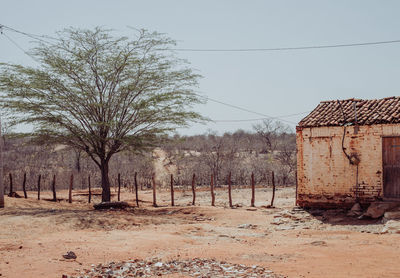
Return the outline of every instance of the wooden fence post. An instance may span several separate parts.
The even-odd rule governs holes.
[[[38,200],[40,200],[40,189],[41,191],[40,187],[41,183],[40,185],[41,181],[41,174],[39,174],[38,181],[37,190],[38,190],[37,194],[38,192],[38,198],[37,196]]]
[[[72,173],[70,177],[69,192],[69,197],[68,202],[71,203],[72,203],[72,195],[73,181],[74,177]]]
[[[139,206],[138,191],[137,175],[137,172],[135,172],[134,177],[135,188],[136,204],[138,208]]]
[[[120,201],[120,197],[121,183],[120,173],[118,173],[118,201]]]
[[[23,182],[23,186],[22,184],[23,188],[24,198],[27,199],[26,184],[26,171],[24,174]]]
[[[52,186],[53,197],[53,201],[55,202],[57,201],[56,192],[56,185],[55,187],[56,181],[56,176],[54,173],[53,177]]]
[[[210,191],[211,189],[211,206],[215,206],[215,201],[214,186],[214,176],[215,175],[211,174]]]
[[[171,196],[171,206],[174,206],[174,189],[173,178],[173,174],[171,174],[170,186]]]
[[[255,185],[254,178],[254,174],[252,171],[251,178],[251,186],[252,192],[251,203],[251,207],[254,207],[255,205]]]
[[[195,179],[196,177],[195,172],[192,177],[192,197],[193,195],[192,203],[193,207],[195,204],[196,197],[195,186]]]
[[[272,197],[270,206],[273,207],[274,200],[275,196],[275,182],[274,175],[274,171],[272,171],[272,187],[273,185]]]
[[[8,196],[11,197],[12,197],[13,193],[13,184],[12,173],[9,173],[10,185],[10,191]]]
[[[229,205],[231,209],[233,206],[232,202],[231,187],[231,172],[229,172],[228,179],[228,189]]]
[[[89,190],[88,195],[88,203],[91,203],[91,183],[90,174],[88,177],[88,192]]]
[[[156,198],[156,185],[155,178],[155,174],[152,175],[153,191],[153,207],[157,207]]]

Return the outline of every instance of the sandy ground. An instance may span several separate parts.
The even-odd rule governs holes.
[[[0,277],[60,277],[64,274],[77,275],[82,269],[90,269],[92,264],[133,259],[147,259],[158,258],[162,260],[196,258],[213,258],[233,263],[263,266],[287,277],[400,277],[400,234],[378,234],[383,225],[378,222],[350,220],[334,213],[328,218],[295,209],[293,215],[288,213],[294,208],[294,188],[278,188],[274,209],[262,207],[270,202],[271,194],[270,189],[256,188],[256,209],[250,208],[250,189],[238,189],[233,192],[234,203],[243,205],[235,209],[227,208],[227,190],[217,190],[216,207],[210,207],[210,195],[208,191],[198,192],[196,206],[190,206],[191,192],[176,192],[176,207],[169,206],[169,192],[158,192],[158,209],[151,206],[152,191],[139,191],[140,207],[123,211],[95,211],[78,192],[74,192],[74,201],[71,205],[65,201],[55,203],[44,200],[38,201],[34,199],[34,193],[29,192],[30,198],[26,199],[6,198],[6,208],[0,210]],[[76,252],[77,260],[64,260],[61,255],[70,250]],[[122,199],[134,204],[133,194],[123,191]],[[42,192],[42,198],[50,198],[50,192]],[[60,192],[59,196],[66,198],[68,192]]]

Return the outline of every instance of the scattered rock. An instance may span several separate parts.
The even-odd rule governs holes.
[[[72,251],[68,251],[66,254],[62,255],[64,257],[62,258],[69,259],[75,259],[77,258],[76,254]]]
[[[227,237],[228,239],[229,235],[221,234],[217,236],[220,237]]]
[[[283,225],[285,226],[280,226],[276,227],[275,231],[276,230],[279,231],[292,230],[296,228],[293,226]]]
[[[365,217],[369,217],[375,219],[379,218],[383,216],[385,212],[398,206],[399,206],[399,204],[394,202],[373,202],[375,203],[371,203],[367,210],[364,214]]]
[[[238,228],[245,229],[256,229],[257,227],[257,225],[249,224],[242,224],[238,225]]]
[[[199,216],[195,216],[192,218],[196,221],[212,221],[216,219],[212,218],[211,218]]]
[[[310,243],[310,245],[317,246],[327,246],[327,243],[324,241],[314,241]]]
[[[350,211],[347,214],[347,216],[353,217],[357,217],[361,215],[363,211],[359,203],[355,203],[352,207]]]
[[[271,224],[275,225],[279,225],[288,223],[288,220],[286,219],[284,219],[280,217],[276,217],[272,222],[271,220]]]
[[[381,232],[383,234],[388,233],[395,234],[395,233],[399,234],[400,232],[400,221],[390,220],[385,224]]]
[[[400,220],[400,211],[388,211],[384,213],[383,223],[385,223],[390,220]]]
[[[84,270],[78,278],[111,277],[152,277],[176,274],[184,276],[197,277],[251,277],[274,278],[282,278],[283,276],[273,273],[272,271],[256,265],[248,266],[241,264],[234,264],[222,261],[217,261],[213,259],[202,259],[197,258],[193,259],[178,261],[180,260],[172,260],[167,262],[163,262],[156,260],[149,261],[137,260],[133,260],[126,262],[104,264],[100,264],[89,270]]]

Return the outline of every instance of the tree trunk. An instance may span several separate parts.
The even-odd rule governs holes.
[[[100,166],[102,183],[102,202],[110,202],[111,200],[110,184],[109,177],[109,167],[108,162],[104,161],[102,161]]]

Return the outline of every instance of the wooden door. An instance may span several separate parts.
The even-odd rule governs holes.
[[[389,198],[400,198],[400,137],[384,137],[382,141],[383,151],[382,149],[383,161],[383,182],[384,184],[383,189],[384,197]]]

